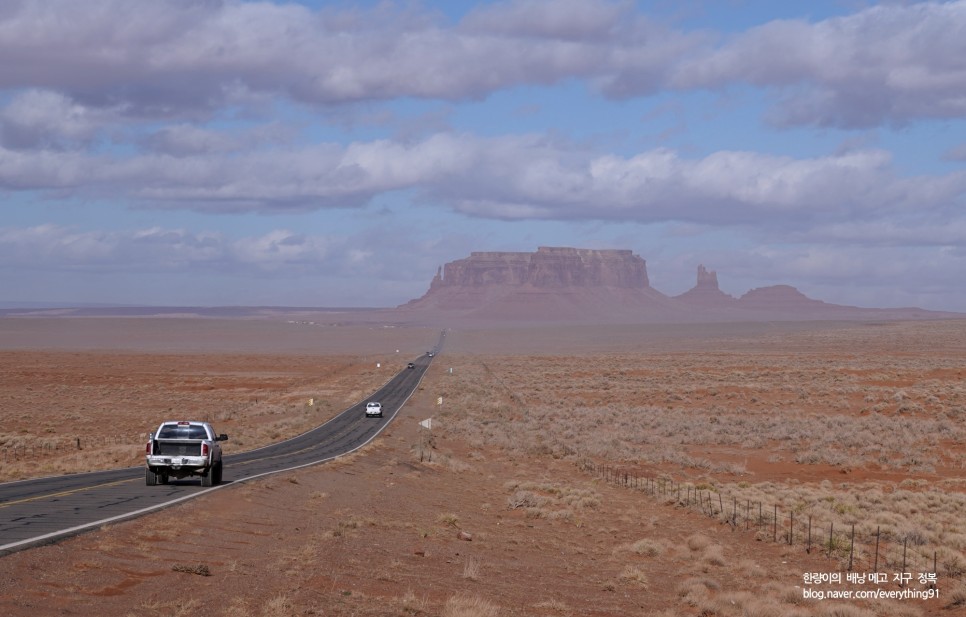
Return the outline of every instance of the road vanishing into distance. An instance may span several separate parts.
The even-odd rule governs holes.
[[[413,360],[414,369],[405,368],[369,397],[344,411],[324,424],[297,437],[252,451],[224,456],[224,475],[222,484],[208,488],[201,488],[199,478],[174,479],[168,485],[145,486],[145,466],[20,481],[0,484],[0,556],[95,529],[103,525],[143,515],[241,482],[270,474],[324,462],[356,450],[372,441],[393,419],[414,392],[444,341],[445,331],[432,352]],[[366,402],[374,400],[382,403],[384,417],[365,417]]]

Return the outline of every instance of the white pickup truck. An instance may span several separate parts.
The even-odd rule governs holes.
[[[146,485],[167,484],[171,477],[179,479],[191,476],[200,476],[202,486],[211,486],[219,484],[222,479],[222,450],[219,442],[227,440],[228,436],[224,434],[216,434],[210,423],[195,421],[168,421],[161,424],[156,431],[150,435],[146,447]]]

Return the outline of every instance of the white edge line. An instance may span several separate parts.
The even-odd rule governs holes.
[[[370,443],[383,432],[417,390],[429,368],[427,365],[427,370],[423,372],[415,387],[399,406],[386,423],[367,441],[346,452],[333,456],[293,467],[267,472],[232,481],[228,484],[223,484],[169,501],[131,512],[65,529],[4,545],[0,545],[0,556],[26,546],[38,544],[64,536],[75,535],[85,530],[97,527],[131,518],[135,518],[156,510],[172,506],[181,502],[189,500],[223,488],[227,488],[267,476],[299,469],[324,463],[342,456],[346,456],[364,447]],[[336,417],[334,417],[319,427],[323,426]],[[347,411],[359,403],[355,403]]]

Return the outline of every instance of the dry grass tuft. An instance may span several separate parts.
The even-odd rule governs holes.
[[[716,566],[723,566],[727,565],[723,552],[723,547],[719,545],[710,545],[705,548],[701,557],[701,561],[708,564]]]
[[[946,608],[956,608],[966,606],[966,584],[961,584],[958,588],[952,591],[946,598]]]
[[[412,589],[409,589],[399,600],[400,609],[404,615],[418,615],[426,613],[430,610],[426,598],[417,597]]]
[[[645,571],[638,566],[629,564],[624,567],[620,574],[620,579],[623,581],[627,581],[635,583],[642,588],[647,589],[649,581]]]
[[[463,578],[474,581],[478,581],[479,580],[483,564],[480,558],[473,556],[467,556],[464,562]]]
[[[295,614],[295,608],[288,597],[280,594],[269,599],[263,607],[261,617],[289,617]]]
[[[460,519],[456,514],[450,513],[442,513],[437,516],[436,523],[456,528],[459,528],[460,524]]]
[[[448,599],[442,611],[441,617],[498,617],[499,613],[499,607],[482,597],[465,594],[458,594]]]
[[[660,541],[649,539],[642,539],[630,545],[630,550],[639,555],[650,557],[655,557],[663,553],[664,547]]]
[[[707,536],[700,534],[695,534],[688,537],[686,542],[688,547],[691,551],[697,551],[705,549],[709,546],[711,541]]]

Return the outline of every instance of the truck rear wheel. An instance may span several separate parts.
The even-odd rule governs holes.
[[[214,473],[213,484],[217,485],[221,484],[223,476],[223,467],[221,462],[216,464]]]
[[[210,487],[213,485],[214,473],[214,466],[207,469],[201,476],[201,485],[204,487]]]
[[[149,468],[146,468],[146,473],[145,478],[147,486],[153,486],[157,485],[158,481],[158,475]]]

